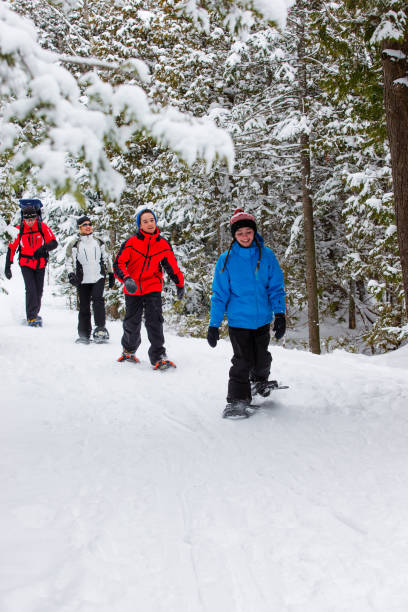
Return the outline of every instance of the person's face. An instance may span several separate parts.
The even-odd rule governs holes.
[[[36,220],[36,217],[34,216],[32,217],[24,217],[24,222],[31,228],[34,224]]]
[[[156,228],[156,223],[153,214],[149,213],[143,213],[140,219],[140,229],[149,234],[153,234],[155,232]]]
[[[78,227],[81,235],[88,235],[92,233],[93,229],[92,223],[87,221],[86,221]]]
[[[254,239],[254,234],[255,234],[254,230],[248,227],[244,227],[239,229],[235,232],[235,237],[240,246],[246,248],[250,247]]]

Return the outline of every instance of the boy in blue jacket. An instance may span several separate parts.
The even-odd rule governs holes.
[[[230,227],[233,239],[230,248],[220,256],[216,265],[212,288],[210,325],[208,329],[207,340],[211,347],[215,347],[219,338],[219,328],[226,313],[229,329],[229,334],[234,353],[229,374],[227,405],[223,416],[248,416],[247,408],[250,404],[252,395],[257,393],[265,397],[271,392],[268,380],[272,358],[268,348],[270,337],[270,324],[274,318],[273,330],[277,339],[282,338],[286,330],[284,277],[279,264],[272,250],[264,246],[263,238],[258,234],[254,216],[241,209],[236,209],[230,221]]]

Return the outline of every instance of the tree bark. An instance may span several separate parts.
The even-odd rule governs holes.
[[[387,130],[390,147],[395,210],[398,240],[403,281],[406,313],[408,318],[408,37],[402,43],[392,42],[383,44],[383,51],[382,55],[384,78],[384,101],[387,125]],[[396,79],[405,79],[405,82],[396,83]],[[386,50],[394,50],[396,54],[390,54]]]
[[[303,131],[300,137],[300,149],[303,211],[306,270],[306,283],[308,310],[309,347],[312,353],[321,354],[320,342],[319,313],[317,279],[313,211],[313,206],[310,185],[311,173],[310,150],[310,141],[308,133]],[[305,48],[304,0],[298,0],[297,6],[300,10],[298,17],[298,76],[299,98],[299,111],[301,115],[307,114],[307,100],[308,96]]]

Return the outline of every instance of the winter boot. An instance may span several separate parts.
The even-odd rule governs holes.
[[[176,365],[171,361],[163,358],[159,360],[154,364],[152,364],[154,370],[160,370],[162,371],[167,369],[171,367],[176,368]]]
[[[271,390],[278,387],[278,382],[274,380],[268,381],[270,380],[263,380],[259,381],[251,381],[251,390],[252,396],[259,395],[266,398],[271,394]]]
[[[250,411],[248,409],[250,405],[250,400],[245,400],[240,399],[238,400],[233,400],[227,404],[223,412],[223,418],[248,418],[250,415]]]
[[[98,344],[107,343],[109,339],[109,334],[106,328],[104,327],[96,327],[94,331],[93,332],[93,339],[96,344]]]
[[[122,354],[117,360],[119,362],[123,362],[127,361],[135,364],[140,363],[139,359],[135,356],[135,352],[132,352],[125,349],[123,349]]]
[[[87,345],[91,343],[91,339],[85,336],[79,336],[75,341],[76,344],[85,344]]]

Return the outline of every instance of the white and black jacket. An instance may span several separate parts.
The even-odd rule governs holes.
[[[100,279],[105,277],[107,273],[112,273],[112,264],[111,259],[106,249],[104,241],[100,238],[92,234],[78,236],[67,245],[65,265],[68,274],[75,273],[79,283],[95,283]]]

